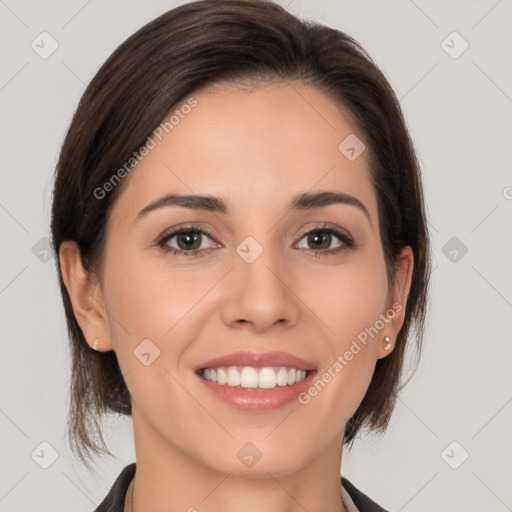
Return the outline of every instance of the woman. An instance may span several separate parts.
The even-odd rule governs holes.
[[[414,323],[420,346],[426,309],[430,250],[418,162],[397,100],[384,76],[359,44],[341,31],[298,19],[272,2],[257,0],[196,1],[171,10],[137,31],[110,56],[85,91],[64,141],[56,171],[52,216],[52,237],[72,347],[73,364],[69,428],[72,447],[87,466],[92,454],[110,453],[103,442],[98,420],[105,411],[133,415],[136,462],[126,467],[97,511],[200,510],[303,510],[362,511],[383,509],[339,474],[343,450],[364,429],[385,432],[398,393],[405,350]]]

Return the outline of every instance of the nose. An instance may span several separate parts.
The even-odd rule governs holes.
[[[250,264],[236,253],[234,257],[234,267],[230,274],[222,315],[224,323],[232,328],[247,329],[260,333],[275,326],[283,328],[288,328],[296,324],[300,315],[299,298],[293,290],[298,286],[294,283],[293,270],[283,261],[279,261],[272,250],[265,248],[261,254]]]

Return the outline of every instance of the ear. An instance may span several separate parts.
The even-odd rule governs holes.
[[[95,277],[88,272],[83,266],[79,247],[75,241],[63,241],[59,249],[59,259],[63,280],[69,295],[72,305],[75,317],[90,347],[94,349],[95,341],[99,339],[98,350],[103,351],[113,350],[103,295],[100,284]]]
[[[379,359],[384,357],[390,354],[394,348],[396,340],[404,322],[406,309],[406,304],[409,293],[412,280],[412,274],[414,266],[414,256],[410,246],[407,246],[402,249],[397,258],[394,283],[390,292],[386,311],[384,314],[387,319],[387,321],[379,339],[378,351],[377,355]],[[385,335],[389,337],[391,346],[386,350],[387,343],[384,340]]]

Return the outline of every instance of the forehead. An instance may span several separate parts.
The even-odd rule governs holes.
[[[331,190],[357,196],[374,215],[376,206],[370,178],[366,150],[356,160],[347,158],[345,141],[362,141],[362,136],[339,105],[316,88],[301,84],[275,84],[249,90],[241,90],[234,87],[216,87],[201,91],[174,108],[166,117],[167,125],[161,125],[159,138],[153,136],[154,145],[131,172],[128,180],[114,208],[133,218],[150,201],[169,193],[198,194],[224,197],[233,211],[278,209],[281,204],[288,203],[291,196],[310,191]],[[187,103],[194,108],[183,108]]]

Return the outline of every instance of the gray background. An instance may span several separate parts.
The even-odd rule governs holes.
[[[422,164],[434,246],[432,305],[421,364],[400,398],[389,430],[383,438],[370,436],[358,441],[351,453],[346,452],[341,472],[384,507],[394,511],[512,511],[512,374],[511,370],[512,294],[512,175],[511,171],[512,111],[512,4],[510,0],[452,1],[403,0],[391,1],[288,0],[279,2],[293,12],[344,30],[363,44],[387,76],[399,98]],[[121,42],[147,22],[182,1],[42,1],[0,0],[1,30],[0,106],[1,132],[0,226],[2,246],[0,272],[1,355],[0,360],[0,512],[91,511],[100,503],[122,468],[134,460],[131,418],[106,417],[105,430],[109,447],[119,458],[100,461],[97,476],[88,474],[72,456],[64,438],[68,399],[70,358],[53,260],[48,261],[44,237],[48,236],[52,174],[63,137],[82,91],[102,63]],[[44,60],[30,45],[45,30],[59,43],[56,51]],[[457,30],[470,47],[455,59],[464,42],[448,35]],[[46,470],[41,467],[52,462],[52,449],[57,457]]]

